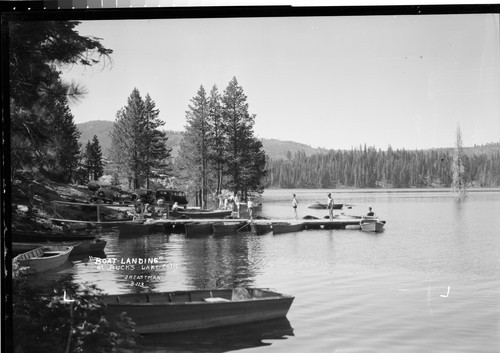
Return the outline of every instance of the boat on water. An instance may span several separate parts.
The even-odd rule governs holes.
[[[233,211],[231,210],[210,210],[192,209],[188,209],[184,210],[178,209],[178,210],[171,212],[170,215],[173,218],[177,218],[200,219],[222,219],[231,215]]]
[[[13,258],[13,262],[17,262],[20,267],[28,267],[30,272],[33,272],[37,273],[50,271],[63,265],[68,259],[73,247],[71,246],[63,246],[60,245],[56,246],[47,246],[39,247],[21,254]]]
[[[271,232],[271,224],[269,223],[258,223],[252,222],[250,223],[251,231],[252,233],[256,235],[262,235]]]
[[[184,225],[186,234],[186,236],[190,237],[193,236],[202,236],[209,235],[213,233],[213,223],[207,222],[190,222],[192,223],[187,223]]]
[[[316,202],[316,203],[309,205],[308,208],[313,209],[327,209],[328,207],[329,206],[325,203]],[[345,204],[338,204],[334,203],[333,205],[333,209],[342,209],[344,205]]]
[[[273,222],[271,226],[273,234],[280,234],[284,233],[297,232],[301,231],[304,227],[304,223],[300,222]]]
[[[268,289],[250,288],[182,291],[142,294],[109,295],[103,298],[108,310],[112,315],[119,315],[124,311],[135,322],[137,333],[156,333],[175,332],[235,325],[274,319],[285,317],[294,299],[293,296],[281,294]]]
[[[12,242],[12,250],[14,254],[20,254],[34,249],[39,247],[54,246],[72,246],[73,250],[71,251],[70,255],[80,255],[100,253],[103,252],[107,242],[101,239],[94,239],[92,240],[75,241],[53,242],[49,241],[43,242]]]
[[[63,219],[49,218],[54,224],[58,224],[68,226],[71,228],[73,228],[84,225],[84,229],[90,230],[95,229],[98,227],[103,228],[110,228],[118,226],[119,224],[128,223],[133,223],[136,221],[132,218],[112,220],[98,221],[85,221],[77,220]]]
[[[138,221],[134,222],[118,224],[119,236],[140,236],[149,234],[162,233],[164,230],[164,222],[157,222],[153,220],[149,221],[145,221],[141,220],[143,221]]]
[[[224,221],[220,222],[217,222],[213,223],[213,233],[215,236],[236,234],[235,233],[237,232],[245,226],[245,222],[235,222]]]
[[[364,217],[360,222],[361,230],[367,232],[382,232],[387,221],[383,221],[379,220],[376,216],[375,218],[369,217]]]

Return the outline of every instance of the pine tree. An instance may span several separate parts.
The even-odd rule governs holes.
[[[453,157],[452,168],[452,187],[454,191],[458,196],[462,197],[467,194],[467,184],[465,167],[464,160],[464,156],[462,144],[462,136],[461,131],[458,125],[456,133],[456,140],[454,153]]]
[[[224,154],[226,139],[224,132],[222,117],[221,97],[216,86],[214,85],[211,91],[208,103],[209,115],[209,120],[211,128],[211,141],[212,147],[210,151],[210,161],[213,166],[214,164],[215,181],[216,179],[215,194],[218,195],[221,193],[223,182],[225,161]]]
[[[259,174],[254,167],[255,163],[260,164],[262,154],[257,150],[262,149],[262,145],[259,146],[255,141],[253,134],[253,130],[255,115],[249,115],[247,99],[242,87],[238,83],[236,77],[233,77],[225,91],[222,98],[222,113],[224,128],[224,133],[226,137],[225,152],[228,178],[226,182],[227,186],[235,192],[241,192],[246,200],[248,191],[256,186],[254,176],[249,177],[248,170],[254,170],[254,173]],[[250,159],[253,157],[257,158],[260,162]],[[250,179],[254,181],[248,185]]]
[[[72,179],[78,165],[78,159],[80,151],[80,144],[77,142],[81,134],[74,122],[73,117],[68,106],[63,103],[59,103],[59,108],[61,113],[54,116],[54,138],[56,147],[56,151],[60,176],[61,174],[63,182],[70,182]]]
[[[146,187],[149,188],[149,183],[150,179],[153,175],[164,174],[169,174],[170,170],[170,159],[172,149],[167,144],[168,139],[164,131],[159,130],[159,128],[165,125],[165,122],[159,119],[159,112],[149,94],[147,94],[144,103],[145,125],[145,135],[142,141],[143,143],[144,153],[147,159],[145,167],[146,181]]]
[[[201,207],[205,209],[207,202],[207,195],[209,187],[210,157],[212,153],[211,149],[213,144],[212,139],[213,135],[209,117],[210,112],[208,99],[204,87],[200,86],[196,96],[191,99],[191,103],[186,112],[186,129],[179,153],[180,167],[183,175],[183,179],[190,182],[189,191],[198,195],[201,200]]]
[[[98,38],[80,36],[74,28],[80,23],[76,21],[12,21],[8,23],[10,86],[11,109],[10,114],[12,177],[14,177],[14,172],[23,169],[53,171],[62,162],[70,171],[74,166],[72,162],[57,160],[57,152],[50,146],[54,141],[53,129],[54,125],[54,102],[64,102],[68,99],[76,99],[81,98],[84,89],[74,84],[69,84],[62,81],[58,67],[69,64],[78,64],[86,66],[91,66],[100,63],[106,65],[106,60],[112,52],[101,45]]]
[[[242,165],[241,176],[242,190],[245,195],[249,189],[250,190],[259,192],[263,192],[263,178],[267,175],[266,164],[266,155],[263,148],[262,142],[258,139],[252,136],[249,141],[244,145],[243,156],[247,162]]]
[[[164,132],[157,129],[164,124],[159,118],[159,112],[155,107],[154,101],[147,95],[145,100],[142,100],[139,90],[135,87],[127,101],[127,105],[117,112],[115,122],[111,133],[112,141],[112,145],[110,153],[110,158],[119,168],[120,172],[126,175],[133,184],[134,189],[142,187],[145,183],[149,186],[149,179],[152,173],[155,169],[169,164],[170,153],[171,149],[167,145],[167,139]]]
[[[92,180],[97,181],[103,174],[103,168],[102,153],[99,141],[96,135],[94,135],[92,142],[88,141],[86,146],[85,153],[85,164],[88,176],[88,180]]]

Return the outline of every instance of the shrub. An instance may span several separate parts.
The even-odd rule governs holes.
[[[95,286],[86,284],[82,286],[75,284],[69,276],[42,285],[32,284],[38,282],[31,276],[23,275],[18,269],[14,268],[13,288],[13,345],[16,353],[48,352],[55,353],[64,352],[81,353],[111,353],[118,352],[127,347],[134,347],[137,336],[133,331],[134,323],[126,316],[115,318],[106,315],[106,306],[102,300],[102,291]],[[65,297],[72,302],[64,301]]]

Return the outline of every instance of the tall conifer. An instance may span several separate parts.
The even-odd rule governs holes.
[[[462,136],[461,131],[458,125],[456,133],[456,139],[452,165],[452,187],[455,193],[461,197],[466,195],[467,191],[467,183],[465,171],[464,156],[462,144]]]
[[[180,167],[184,180],[189,182],[188,186],[191,193],[195,193],[200,201],[202,207],[205,208],[207,203],[207,194],[210,186],[209,181],[209,170],[210,166],[209,159],[211,155],[212,137],[212,130],[209,118],[209,104],[204,87],[200,86],[196,96],[191,99],[191,103],[186,112],[186,129],[179,153]]]
[[[147,95],[145,100],[142,99],[138,89],[134,88],[127,101],[127,105],[117,112],[116,117],[111,134],[112,142],[110,157],[119,167],[121,172],[125,174],[132,181],[134,190],[148,184],[152,171],[157,167],[168,163],[167,161],[170,157],[170,149],[166,144],[167,140],[164,133],[157,129],[164,124],[159,118],[159,112],[155,107],[154,101]]]

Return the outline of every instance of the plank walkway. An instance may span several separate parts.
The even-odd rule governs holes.
[[[183,225],[195,222],[204,223],[231,222],[244,224],[245,223],[249,225],[253,222],[257,224],[267,224],[288,222],[293,223],[303,223],[307,229],[317,229],[321,228],[332,229],[343,229],[347,226],[359,225],[360,218],[338,218],[333,220],[323,219],[301,219],[297,220],[293,219],[256,219],[251,221],[248,219],[218,219],[209,218],[205,219],[156,219],[145,224],[156,224],[168,226]],[[100,221],[87,221],[63,219],[51,218],[51,221],[63,223],[72,223],[89,224],[114,227],[122,224],[134,224],[137,222],[132,220]]]

